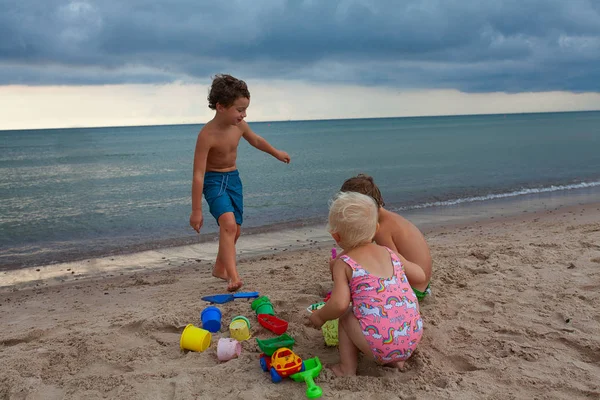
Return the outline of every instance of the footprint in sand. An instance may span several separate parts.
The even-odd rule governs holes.
[[[587,363],[600,363],[600,348],[594,348],[590,345],[587,345],[575,342],[573,339],[563,337],[558,339],[557,338],[557,342],[563,344],[579,353],[581,360]]]
[[[488,315],[494,315],[495,303],[491,301],[484,301],[482,302],[474,302],[472,306],[472,312],[474,313]]]
[[[306,294],[321,296],[321,295],[323,291],[323,287],[319,284],[311,284],[313,285],[308,285],[301,290],[301,293]]]
[[[159,316],[149,319],[142,319],[120,326],[113,326],[132,333],[151,333],[155,332],[168,333],[180,333],[183,327],[179,325],[176,321],[171,318],[164,316]]]
[[[0,345],[9,347],[17,345],[23,343],[29,343],[33,341],[37,341],[48,333],[46,330],[36,329],[31,331],[24,335],[17,337],[6,339],[0,339]]]
[[[465,357],[456,355],[458,356],[452,356],[451,355],[450,360],[454,368],[459,372],[470,372],[482,369],[476,366],[465,358]]]

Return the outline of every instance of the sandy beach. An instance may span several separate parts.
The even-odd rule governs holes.
[[[316,380],[326,399],[600,399],[600,203],[582,206],[561,207],[515,217],[487,219],[463,225],[450,225],[424,230],[434,258],[433,295],[423,302],[424,338],[404,373],[393,372],[362,357],[357,377],[336,378],[325,368]],[[90,260],[20,271],[7,271],[0,275],[0,399],[303,399],[306,385],[287,380],[275,386],[259,366],[256,339],[276,336],[259,325],[247,299],[220,305],[224,323],[221,332],[214,334],[210,348],[202,353],[180,351],[179,342],[182,330],[189,322],[199,326],[199,314],[207,304],[200,297],[224,292],[225,284],[211,276],[212,248],[195,257],[199,245],[184,249]],[[271,299],[277,316],[289,321],[288,333],[297,340],[294,350],[304,358],[318,356],[324,364],[337,362],[337,349],[325,346],[321,332],[307,325],[307,306],[320,300],[332,288],[326,263],[332,242],[322,235],[322,239],[303,242],[293,236],[288,247],[261,253],[242,253],[239,268],[245,283],[244,291],[258,291]],[[242,343],[241,357],[221,364],[216,357],[217,338],[229,336],[227,326],[233,315],[246,315],[252,323],[252,338]]]

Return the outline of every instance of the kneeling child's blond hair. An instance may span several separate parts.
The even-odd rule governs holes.
[[[377,229],[378,217],[378,207],[373,198],[356,192],[338,192],[330,204],[328,229],[331,234],[336,233],[340,235],[340,240],[339,245],[346,250],[356,247],[363,244],[372,242]]]

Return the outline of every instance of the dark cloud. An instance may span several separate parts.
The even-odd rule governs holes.
[[[499,91],[511,92],[557,90],[582,91],[600,91],[600,3],[596,0],[336,0],[263,0],[222,2],[198,0],[102,0],[93,1],[39,0],[0,0],[0,84],[82,84],[203,81],[216,72],[231,72],[246,78],[273,78],[388,86],[400,88],[453,88],[468,92]]]

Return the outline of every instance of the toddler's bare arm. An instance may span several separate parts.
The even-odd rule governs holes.
[[[337,260],[333,267],[333,274],[334,284],[330,299],[325,304],[321,309],[314,311],[311,317],[311,322],[320,328],[323,323],[327,321],[336,319],[345,313],[349,306],[351,299],[350,289],[349,288],[348,277],[346,273],[347,264],[341,260]]]

